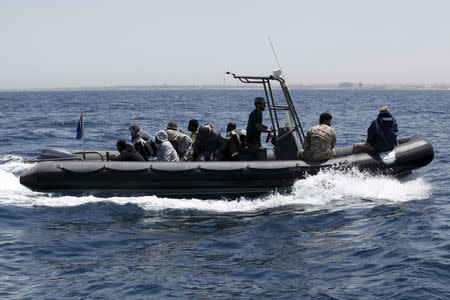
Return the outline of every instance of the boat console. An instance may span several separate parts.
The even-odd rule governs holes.
[[[267,136],[267,143],[270,139],[274,145],[274,158],[278,160],[296,160],[298,151],[303,149],[303,143],[305,136],[294,104],[288,88],[284,79],[280,77],[281,73],[279,70],[275,70],[271,76],[251,76],[239,75],[229,72],[226,73],[246,84],[259,84],[263,87],[267,101],[267,106],[274,133]],[[276,97],[272,87],[273,83],[278,84],[282,92],[281,96]]]

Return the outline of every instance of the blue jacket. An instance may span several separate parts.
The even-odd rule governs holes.
[[[391,151],[397,144],[397,137],[398,127],[395,119],[389,111],[384,111],[379,113],[377,119],[373,121],[368,129],[367,138],[367,142],[378,152],[384,152]]]

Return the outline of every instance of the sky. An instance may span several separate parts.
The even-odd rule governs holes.
[[[342,82],[358,82],[375,84],[450,83],[450,1],[444,0],[380,0],[376,1],[362,0],[271,1],[199,0],[180,1],[98,0],[0,0],[0,89],[46,88],[160,85],[195,85],[228,84],[234,81],[225,75],[226,71],[249,75],[267,75],[278,66],[268,40],[270,35],[287,81],[292,84],[332,84]]]

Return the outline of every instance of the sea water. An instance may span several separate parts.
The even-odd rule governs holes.
[[[375,176],[357,171],[324,171],[296,182],[290,194],[273,193],[258,198],[218,199],[175,199],[152,196],[102,197],[33,192],[20,185],[18,176],[33,166],[24,162],[45,147],[56,146],[79,150],[82,146],[75,138],[76,123],[80,113],[84,114],[87,149],[113,149],[118,138],[129,138],[128,125],[135,122],[151,133],[164,128],[168,121],[175,121],[185,131],[189,119],[196,118],[202,123],[210,123],[223,134],[228,122],[233,121],[241,128],[245,128],[253,97],[265,95],[257,90],[141,90],[125,91],[0,92],[0,297],[25,299],[72,298],[174,298],[178,299],[229,298],[345,298],[405,298],[442,299],[450,295],[450,217],[449,132],[450,91],[292,90],[304,129],[317,123],[318,115],[324,111],[331,112],[337,133],[337,145],[343,146],[364,140],[370,121],[375,118],[379,107],[389,105],[399,125],[400,137],[419,135],[428,139],[435,147],[435,159],[431,164],[403,178]],[[265,124],[269,122],[265,111]]]

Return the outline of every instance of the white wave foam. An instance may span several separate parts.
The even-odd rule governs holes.
[[[400,202],[424,199],[431,197],[432,188],[430,184],[422,177],[407,181],[402,181],[396,178],[384,176],[374,176],[354,169],[349,171],[344,172],[336,170],[321,171],[316,175],[307,177],[306,179],[297,181],[294,186],[294,195],[298,198],[302,198],[307,204],[325,204],[335,200],[354,199],[381,200],[385,200],[393,202]]]
[[[25,164],[24,162],[24,158],[18,156],[12,155],[1,155],[0,158],[0,170],[3,170],[14,174],[18,174],[23,172],[29,169],[34,165],[30,164]]]
[[[231,212],[252,212],[292,205],[298,205],[310,209],[321,209],[325,207],[342,206],[364,205],[368,202],[376,204],[426,199],[431,196],[432,186],[421,177],[404,182],[394,178],[373,176],[355,170],[346,172],[330,170],[320,172],[316,175],[297,181],[294,185],[292,193],[286,195],[274,194],[269,196],[252,199],[241,198],[233,201],[223,200],[180,199],[164,198],[154,196],[101,198],[93,196],[57,196],[47,193],[34,192],[22,186],[16,173],[20,173],[30,168],[30,164],[25,164],[21,158],[9,156],[0,158],[0,205],[29,206],[47,206],[54,207],[75,206],[89,203],[106,201],[122,205],[130,203],[135,204],[149,211],[160,211],[169,209],[180,210],[194,210],[224,213]]]

